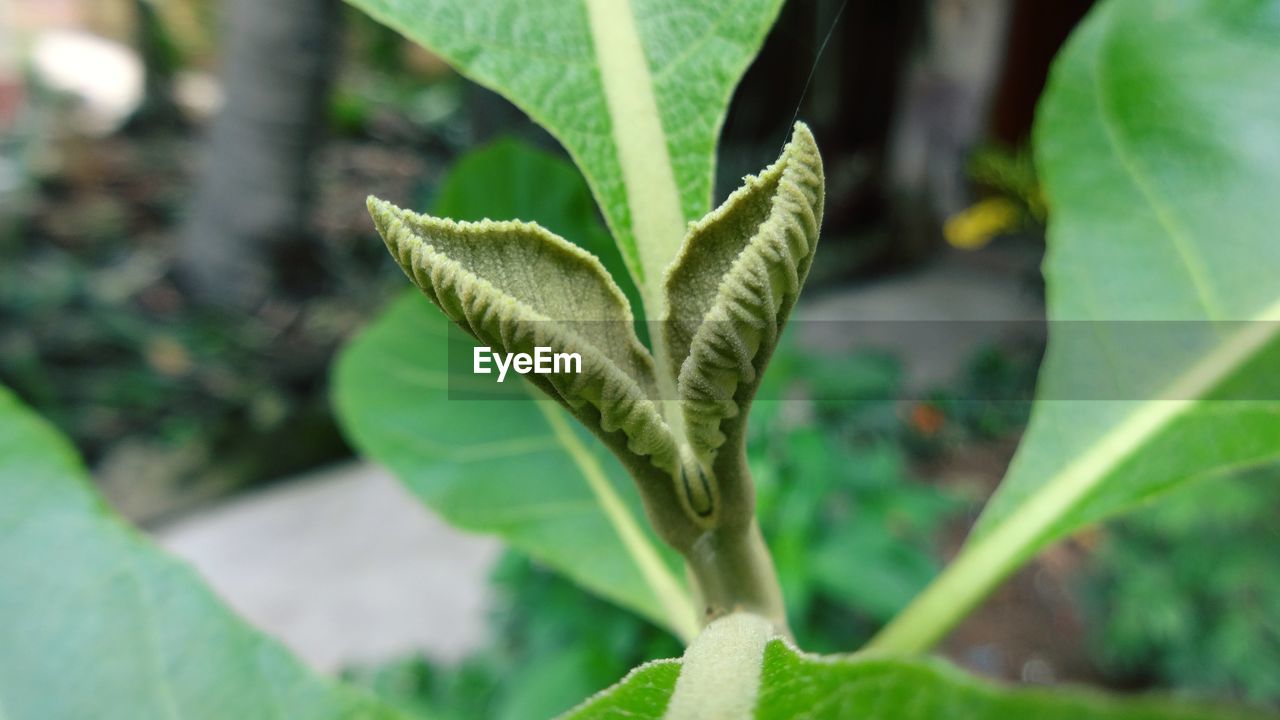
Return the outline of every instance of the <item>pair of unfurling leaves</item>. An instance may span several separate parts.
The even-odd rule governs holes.
[[[816,247],[823,210],[824,182],[820,157],[810,131],[799,123],[780,158],[758,176],[751,176],[721,206],[691,226],[680,250],[663,275],[665,315],[654,327],[656,357],[638,339],[628,301],[595,256],[532,222],[459,222],[411,213],[371,197],[369,209],[391,253],[415,284],[459,326],[482,343],[504,353],[531,353],[536,346],[581,355],[581,372],[525,376],[589,428],[617,455],[637,482],[654,526],[669,543],[684,550],[705,530],[749,522],[752,502],[743,449],[746,412],[811,264]]]

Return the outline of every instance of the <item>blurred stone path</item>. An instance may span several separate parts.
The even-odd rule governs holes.
[[[442,661],[459,659],[482,642],[486,631],[489,570],[501,549],[495,540],[457,532],[427,510],[387,472],[371,465],[353,463],[307,475],[243,496],[157,530],[154,535],[166,549],[191,563],[232,607],[255,626],[276,637],[317,670],[331,673],[345,666],[374,664],[420,652]]]

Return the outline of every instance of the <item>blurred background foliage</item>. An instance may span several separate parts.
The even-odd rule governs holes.
[[[403,287],[403,278],[374,235],[363,206],[366,194],[459,217],[511,216],[486,188],[499,173],[567,213],[558,226],[603,233],[579,175],[550,138],[500,98],[461,79],[439,59],[333,0],[258,3],[253,0],[4,0],[0,14],[0,379],[75,440],[114,506],[144,526],[204,507],[212,500],[350,455],[328,405],[328,367],[335,351]],[[819,298],[944,263],[963,262],[987,275],[1012,276],[1036,294],[1045,208],[1027,146],[1031,117],[1051,58],[1090,2],[1019,0],[792,0],[740,88],[725,126],[717,197],[772,159],[796,113],[813,125],[826,157],[830,192],[822,252],[806,293]],[[804,648],[823,653],[857,646],[923,586],[952,552],[1000,475],[1025,421],[1041,347],[1003,344],[983,348],[950,384],[892,403],[906,381],[899,358],[869,353],[822,355],[791,343],[775,357],[762,396],[795,400],[759,403],[752,416],[751,461],[759,492],[761,522],[777,561],[797,637]],[[1280,575],[1276,553],[1280,489],[1245,477],[1186,490],[1115,526],[1094,532],[1038,560],[960,630],[946,652],[978,671],[1036,682],[1087,680],[1122,687],[1172,687],[1280,703]],[[679,653],[674,638],[511,553],[492,574],[498,598],[488,645],[457,665],[410,658],[383,667],[351,669],[353,677],[425,716],[470,718],[551,715],[615,680],[641,660]],[[273,38],[254,36],[255,12],[310,12],[324,21],[289,31],[301,53],[315,37],[332,38],[293,106],[275,110],[302,141],[276,161],[288,174],[232,165],[222,176],[209,169],[237,128],[219,133],[227,98],[255,97],[253,65],[228,56],[228,47],[267,52]],[[233,218],[244,197],[281,194],[258,226],[200,225],[200,217]],[[634,299],[617,256],[602,258]],[[223,293],[216,278],[246,282]],[[214,287],[197,276],[216,266]]]
[[[1275,510],[1280,506],[1280,487],[1264,473],[1250,473],[1185,489],[1120,524],[1100,548],[1082,582],[1080,593],[1087,615],[1095,623],[1089,639],[1091,650],[1107,673],[1137,685],[1156,683],[1274,703],[1280,698],[1280,579],[1276,572],[1275,548],[1280,546],[1280,527]]]

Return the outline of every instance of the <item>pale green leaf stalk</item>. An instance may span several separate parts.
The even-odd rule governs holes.
[[[786,622],[776,575],[754,517],[754,497],[745,459],[745,418],[761,376],[801,288],[816,249],[823,208],[822,163],[810,131],[800,123],[778,161],[691,228],[666,274],[664,304],[671,318],[657,334],[658,362],[635,336],[631,311],[623,294],[594,256],[535,224],[516,222],[458,222],[411,213],[371,197],[369,209],[392,255],[418,287],[455,323],[481,342],[505,353],[530,352],[539,346],[582,355],[582,372],[527,376],[535,386],[562,405],[616,455],[637,483],[647,515],[661,537],[686,558],[705,621],[742,610],[758,613],[785,631]]]
[[[682,667],[664,716],[664,720],[735,720],[752,716],[759,695],[764,654],[767,643],[777,634],[771,624],[760,616],[736,612],[710,624],[686,651],[682,659]]]

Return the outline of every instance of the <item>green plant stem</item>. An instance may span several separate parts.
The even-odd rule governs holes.
[[[695,601],[701,605],[704,624],[736,612],[745,612],[760,616],[770,621],[779,633],[789,635],[782,595],[775,568],[756,520],[752,518],[747,526],[740,530],[717,528],[702,535],[685,554],[695,593]]]
[[[662,323],[670,314],[665,300],[663,271],[677,255],[688,229],[644,49],[631,0],[588,0],[586,4],[597,59],[604,79],[603,86],[633,226],[636,251],[633,268],[648,318]],[[740,518],[721,507],[721,524],[697,537],[684,552],[694,584],[705,610],[704,623],[735,611],[747,611],[766,617],[783,633],[787,627],[782,598],[773,563],[753,515],[753,503],[747,502]],[[684,411],[678,399],[676,379],[680,368],[674,367],[661,329],[650,334],[657,363],[657,380],[661,413],[676,438],[686,438]]]
[[[710,624],[687,649],[682,660],[682,668],[669,702],[663,720],[703,720],[707,718],[745,718],[753,716],[759,694],[766,647],[777,631],[767,619],[748,614],[734,613]]]

